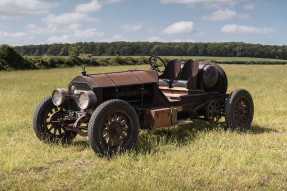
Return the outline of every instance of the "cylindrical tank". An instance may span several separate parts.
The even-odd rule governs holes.
[[[227,89],[228,81],[226,75],[224,71],[219,65],[209,62],[200,62],[199,65],[199,71],[198,75],[199,81],[199,88],[205,91],[210,92],[215,92],[226,93]]]

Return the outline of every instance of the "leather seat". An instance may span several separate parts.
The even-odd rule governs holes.
[[[177,87],[189,89],[196,89],[197,87],[197,82],[198,68],[199,64],[198,63],[191,60],[188,61],[184,63],[174,60],[170,62],[169,62],[165,71],[159,78],[160,78],[159,82],[159,86],[172,88]]]

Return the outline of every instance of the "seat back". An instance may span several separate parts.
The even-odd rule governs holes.
[[[185,88],[190,90],[194,90],[198,89],[198,85],[197,84],[199,68],[199,63],[194,61],[190,60],[184,63],[184,66],[181,62],[174,60],[170,62],[167,65],[165,72],[160,76],[159,85],[162,86],[168,86],[171,88],[176,87],[180,87]]]
[[[167,79],[172,81],[173,80],[177,79],[179,72],[180,74],[182,63],[180,61],[176,60],[173,60],[169,62],[168,61],[167,66],[165,70],[161,76],[158,78],[163,79]]]
[[[199,63],[197,62],[192,61],[194,60],[188,60],[184,65],[184,66],[180,72],[177,78],[177,80],[183,81],[187,81],[187,89],[197,89],[197,80],[199,67]]]

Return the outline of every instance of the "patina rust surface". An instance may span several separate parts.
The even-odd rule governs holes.
[[[158,83],[158,76],[156,72],[154,71],[149,70],[145,71],[139,70],[130,70],[132,71],[121,72],[107,73],[99,74],[95,74],[84,76],[79,76],[72,81],[76,83],[78,82],[81,83],[87,82],[85,83],[88,83],[91,88],[95,88],[114,87],[132,85],[148,84],[153,83]]]

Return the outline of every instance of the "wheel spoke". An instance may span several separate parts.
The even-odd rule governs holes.
[[[48,127],[48,131],[51,133],[53,132],[51,131],[55,128],[53,126],[49,126],[51,127]]]
[[[129,127],[128,122],[125,115],[121,113],[113,113],[107,117],[106,122],[104,125],[104,127],[102,133],[102,137],[107,146],[112,149],[115,150],[123,144],[125,140],[128,135]]]
[[[126,125],[126,120],[123,119],[121,122],[121,125]]]
[[[59,128],[59,134],[62,135],[62,132],[65,131],[61,128]]]
[[[54,135],[56,135],[56,128],[54,126],[51,130],[51,133]]]
[[[109,137],[108,133],[104,133],[106,134],[103,134],[103,138],[106,139]]]
[[[65,113],[64,115],[64,110],[60,108],[54,107],[55,108],[51,108],[50,112],[47,113],[44,121],[44,125],[46,128],[48,133],[56,137],[62,137],[66,132],[65,127],[64,129],[62,125],[65,123],[64,119]]]

